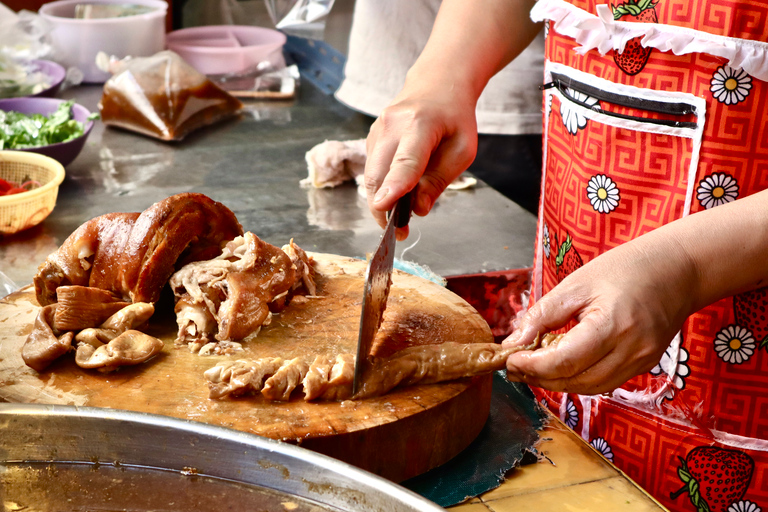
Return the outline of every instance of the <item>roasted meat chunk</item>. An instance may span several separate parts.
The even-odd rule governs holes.
[[[250,231],[226,244],[221,254],[211,260],[194,262],[183,267],[171,277],[170,284],[176,298],[176,312],[178,329],[177,344],[188,344],[194,352],[211,342],[237,342],[258,332],[262,325],[267,325],[271,318],[271,311],[277,311],[285,305],[293,293],[297,293],[307,281],[315,292],[311,263],[305,253],[294,244],[293,254],[296,262],[284,251],[263,241]]]
[[[182,193],[167,198],[154,204],[142,213],[111,213],[93,219],[80,226],[40,267],[34,281],[38,301],[42,306],[56,302],[56,289],[61,286],[75,285],[92,287],[105,290],[128,302],[156,302],[164,285],[175,270],[188,262],[211,258],[220,253],[222,244],[242,234],[242,228],[231,210],[202,194]]]

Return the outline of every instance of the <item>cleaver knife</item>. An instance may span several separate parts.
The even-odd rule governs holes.
[[[411,191],[399,200],[389,213],[386,227],[376,250],[369,261],[365,275],[364,291],[356,358],[354,370],[353,395],[357,394],[363,382],[363,376],[369,365],[370,349],[381,324],[391,284],[391,279],[396,241],[396,228],[401,228],[407,226],[411,216]]]

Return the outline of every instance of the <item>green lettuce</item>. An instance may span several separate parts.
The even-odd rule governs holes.
[[[84,135],[84,124],[73,119],[72,112],[73,101],[67,101],[62,103],[54,113],[47,117],[41,114],[33,114],[29,115],[11,111],[0,111],[0,149],[22,149],[38,147],[70,141]],[[97,118],[99,114],[92,114],[89,119]]]

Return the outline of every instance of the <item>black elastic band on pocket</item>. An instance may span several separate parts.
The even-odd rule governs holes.
[[[587,109],[617,118],[674,127],[687,128],[696,128],[698,123],[689,121],[680,121],[672,119],[657,119],[626,115],[605,110],[598,105],[589,105],[577,99],[569,93],[568,89],[581,93],[605,102],[625,107],[668,115],[677,116],[697,115],[696,106],[682,102],[671,103],[651,100],[609,92],[574,80],[564,75],[557,73],[552,73],[553,81],[541,86],[541,90],[555,87],[571,101]]]

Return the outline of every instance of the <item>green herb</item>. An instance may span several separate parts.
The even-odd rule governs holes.
[[[73,119],[72,112],[73,101],[66,101],[60,105],[56,112],[47,117],[41,114],[33,114],[29,115],[11,111],[0,111],[0,149],[22,149],[38,147],[65,142],[78,138],[84,134],[84,124]],[[89,120],[99,116],[97,114],[89,116]]]

